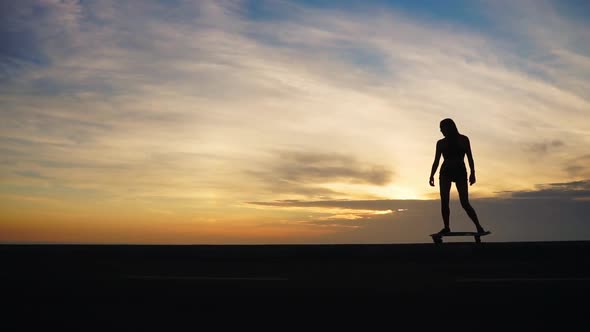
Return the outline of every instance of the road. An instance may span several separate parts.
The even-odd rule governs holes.
[[[209,321],[219,326],[238,324],[256,326],[278,320],[282,327],[315,324],[350,326],[355,322],[364,328],[377,323],[410,323],[416,326],[445,324],[501,326],[547,327],[551,322],[562,327],[585,321],[590,291],[590,242],[525,242],[521,243],[481,243],[338,245],[135,246],[45,245],[0,245],[0,257],[3,263],[0,278],[3,297],[10,305],[6,317],[17,319],[20,324],[62,325],[99,324],[134,327],[179,324],[197,325]]]

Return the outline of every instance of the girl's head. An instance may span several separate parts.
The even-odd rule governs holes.
[[[459,133],[455,123],[452,119],[448,118],[446,118],[440,122],[440,129],[442,133],[445,137],[450,137],[459,135]]]

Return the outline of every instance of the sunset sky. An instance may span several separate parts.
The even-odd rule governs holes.
[[[441,120],[450,116],[471,140],[478,182],[469,188],[472,203],[484,227],[493,231],[487,241],[535,241],[590,240],[590,1],[385,1],[363,1],[87,0],[22,0],[0,2],[0,243],[164,243],[187,244],[345,243],[429,243],[428,235],[442,228],[437,187],[427,185]],[[455,199],[450,206],[452,230],[476,230]]]

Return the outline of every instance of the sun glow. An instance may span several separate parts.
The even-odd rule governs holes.
[[[390,199],[410,200],[421,199],[425,199],[426,195],[412,188],[403,186],[397,186],[393,185],[385,188],[382,192],[382,194]]]

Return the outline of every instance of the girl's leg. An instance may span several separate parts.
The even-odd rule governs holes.
[[[443,220],[444,226],[444,230],[450,231],[449,221],[450,215],[450,211],[449,202],[450,196],[451,180],[444,177],[440,177],[439,182],[440,193],[441,203],[441,212]]]
[[[483,232],[484,230],[480,224],[476,212],[470,204],[468,196],[468,191],[467,178],[464,179],[456,182],[456,187],[458,191],[460,199],[461,204],[464,209],[470,218],[476,226],[478,232]]]

